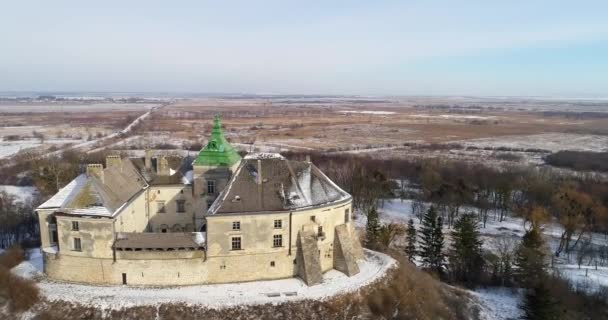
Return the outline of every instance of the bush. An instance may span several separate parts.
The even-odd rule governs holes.
[[[38,289],[36,285],[33,281],[16,276],[10,274],[9,279],[10,305],[12,310],[19,312],[24,311],[29,309],[38,302],[40,298]]]
[[[377,286],[373,290],[365,294],[365,298],[370,311],[375,317],[383,317],[387,319],[466,319],[471,318],[466,307],[465,297],[459,295],[456,289],[450,290],[430,275],[418,269],[412,264],[396,253],[393,257],[399,260],[399,268],[393,271],[392,275],[388,277],[385,285]]]
[[[576,170],[608,172],[608,152],[593,152],[571,151],[559,151],[545,157],[546,163],[553,166],[570,168]]]
[[[4,266],[8,269],[10,269],[16,266],[21,263],[24,259],[24,251],[18,246],[13,246],[0,255],[0,266]]]
[[[27,310],[39,301],[40,297],[38,289],[33,281],[19,277],[10,273],[10,269],[4,266],[0,266],[0,298],[8,299],[11,310],[14,311],[19,312]]]

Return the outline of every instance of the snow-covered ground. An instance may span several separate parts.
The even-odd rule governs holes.
[[[588,292],[595,292],[602,286],[608,286],[608,266],[599,266],[596,271],[594,266],[586,266],[587,259],[580,270],[575,263],[576,253],[569,255],[562,254],[560,258],[553,261],[554,272],[576,285],[584,286]],[[499,239],[510,239],[515,245],[519,243],[525,232],[524,227],[524,222],[522,218],[514,217],[509,213],[501,223],[496,215],[491,211],[485,227],[480,224],[480,232],[482,237],[484,250],[495,252]],[[408,219],[412,218],[418,231],[420,227],[420,220],[412,212],[412,200],[386,199],[378,210],[381,223],[394,223],[407,224]],[[559,243],[559,239],[564,229],[556,222],[551,222],[543,225],[543,230],[550,252],[554,252]],[[597,246],[608,246],[608,239],[604,234],[592,233],[591,243]],[[358,228],[364,228],[366,223],[366,216],[359,212],[355,221]],[[444,223],[444,231],[447,247],[450,243],[449,228]],[[476,208],[465,207],[459,212],[476,212]],[[404,237],[395,241],[396,245],[404,245]],[[426,210],[430,204],[426,202],[424,210]],[[587,271],[582,268],[587,268]]]
[[[479,300],[480,311],[479,318],[482,320],[511,320],[520,319],[523,314],[519,306],[523,292],[520,290],[508,288],[480,288],[469,292]]]
[[[591,292],[597,292],[602,287],[608,287],[608,267],[599,267],[584,265],[582,265],[579,270],[579,266],[575,264],[566,264],[560,265],[556,271],[561,277],[569,279],[574,287],[582,291]]]
[[[30,202],[35,196],[38,192],[36,187],[30,186],[22,186],[4,185],[0,185],[0,192],[5,192],[10,195],[14,196],[16,200],[24,204]]]
[[[58,146],[83,142],[85,140],[79,139],[45,139],[43,144],[37,139],[24,139],[26,140],[10,141],[0,141],[0,158],[7,158],[12,156],[18,153],[18,152],[41,147],[49,147],[53,145]]]
[[[4,104],[0,105],[0,113],[5,112],[89,112],[112,111],[116,111],[143,110],[149,108],[151,104],[127,103],[102,103],[80,104],[76,103],[72,104],[64,103],[58,103],[56,104]]]
[[[366,110],[362,111],[352,110],[341,110],[343,111],[338,111],[338,113],[355,114],[359,114],[378,115],[391,115],[396,113],[397,112],[387,111],[370,111]]]
[[[608,136],[596,135],[566,134],[568,133],[544,133],[546,134],[522,135],[515,135],[467,140],[452,142],[458,142],[466,146],[474,146],[480,148],[490,147],[495,148],[503,147],[510,148],[533,149],[539,149],[548,150],[554,152],[562,150],[589,151],[599,152],[608,150]]]
[[[21,277],[30,279],[42,276],[43,268],[43,260],[42,255],[39,248],[29,249],[26,254],[27,260],[22,262],[18,265],[11,269],[12,273]]]
[[[396,266],[396,261],[384,254],[366,250],[366,261],[359,262],[360,273],[350,278],[342,273],[335,270],[329,271],[323,275],[323,284],[308,287],[298,278],[240,283],[208,285],[201,285],[166,288],[151,288],[116,286],[96,286],[53,282],[43,279],[39,284],[42,294],[51,301],[58,300],[69,301],[99,307],[103,309],[120,309],[126,307],[142,305],[156,305],[160,303],[182,303],[217,308],[232,306],[249,305],[301,300],[306,299],[322,299],[355,291],[381,278],[390,269]],[[18,265],[20,271],[27,275],[31,267]],[[29,264],[36,266],[34,262],[23,262]]]
[[[497,118],[494,116],[480,116],[476,115],[454,114],[441,114],[437,115],[423,114],[415,114],[410,116],[413,118],[430,119],[438,119],[461,120],[493,120]]]

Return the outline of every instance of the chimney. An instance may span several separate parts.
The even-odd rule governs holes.
[[[86,169],[86,173],[88,177],[94,176],[98,178],[103,182],[104,181],[103,166],[102,164],[88,164]]]
[[[122,171],[122,161],[120,156],[118,155],[108,155],[106,158],[106,168],[110,168],[113,167],[117,168]]]
[[[257,161],[257,182],[260,186],[261,185],[263,181],[262,174],[262,166],[261,161],[259,158]]]
[[[145,167],[147,170],[151,170],[152,164],[151,165],[152,157],[152,150],[151,150],[147,148],[145,150]]]
[[[165,155],[161,155],[157,157],[157,175],[167,176],[170,175],[170,169],[168,161]]]

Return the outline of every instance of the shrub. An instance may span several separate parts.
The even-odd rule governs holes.
[[[9,279],[9,296],[11,309],[18,312],[27,310],[31,308],[32,306],[38,302],[40,298],[38,289],[36,285],[33,281],[16,276],[10,274]]]
[[[545,157],[546,163],[553,166],[570,168],[575,170],[608,172],[608,152],[593,152],[571,151],[559,151]]]
[[[38,289],[33,281],[13,275],[7,267],[0,265],[0,298],[6,299],[9,301],[9,305],[12,311],[20,312],[27,310],[40,300],[38,299],[40,298]]]
[[[24,259],[24,251],[18,246],[13,246],[0,255],[0,265],[10,269],[21,263]]]

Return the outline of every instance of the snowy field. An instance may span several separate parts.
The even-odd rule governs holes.
[[[19,152],[40,147],[49,147],[52,145],[60,146],[70,144],[77,143],[81,143],[86,140],[76,139],[45,139],[44,143],[40,143],[40,140],[34,139],[28,139],[30,140],[8,141],[0,141],[0,159],[5,158],[11,157]]]
[[[344,110],[342,111],[338,111],[338,113],[352,114],[356,114],[375,115],[391,115],[396,113],[397,112],[387,111],[364,111],[348,110]]]
[[[596,135],[567,134],[565,133],[544,133],[546,134],[524,135],[515,135],[467,140],[459,141],[454,141],[462,144],[465,146],[472,146],[480,148],[500,148],[498,147],[529,149],[539,149],[548,150],[554,152],[562,150],[585,151],[594,151],[596,152],[608,150],[608,136]]]
[[[479,318],[483,320],[511,320],[520,319],[524,315],[519,307],[522,296],[522,292],[516,289],[506,288],[481,288],[469,292],[477,298],[480,303],[480,311]]]
[[[497,118],[494,116],[485,116],[457,114],[441,114],[437,115],[423,114],[415,114],[410,116],[413,118],[426,119],[433,119],[456,120],[493,120]]]
[[[384,276],[388,270],[396,266],[396,261],[384,254],[366,250],[366,261],[359,262],[360,273],[350,278],[338,271],[334,270],[329,271],[323,275],[323,283],[315,286],[308,287],[300,279],[292,278],[279,280],[226,284],[188,286],[168,288],[152,288],[117,286],[96,286],[53,282],[46,280],[40,281],[38,285],[43,295],[51,301],[60,300],[95,306],[104,309],[118,309],[135,306],[146,305],[156,305],[160,303],[183,303],[214,308],[272,303],[310,299],[324,299],[338,295],[357,291],[362,287],[370,284]],[[11,271],[25,277],[36,277],[42,266],[41,259],[38,249],[37,254],[31,254],[31,260],[24,262]]]
[[[112,111],[131,111],[144,110],[149,108],[153,105],[147,104],[123,103],[102,103],[80,104],[62,104],[58,103],[56,104],[0,104],[0,113],[45,112],[89,112]]]

